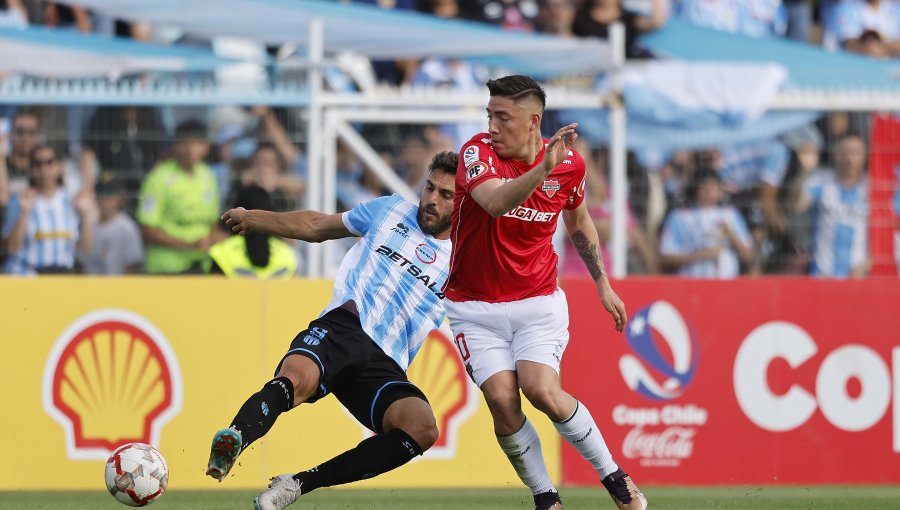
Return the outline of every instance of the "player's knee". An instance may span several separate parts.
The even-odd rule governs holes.
[[[422,415],[418,415],[404,423],[400,428],[406,432],[418,445],[423,452],[432,447],[439,437],[439,433],[434,416],[429,413],[423,413]]]
[[[536,408],[546,414],[554,413],[553,412],[557,406],[557,401],[555,388],[547,385],[534,384],[523,386],[522,391],[528,401]]]
[[[520,408],[521,403],[520,399],[519,390],[516,385],[493,385],[489,387],[486,385],[483,389],[486,402],[491,409],[501,412],[505,412],[510,410],[514,411]]]
[[[277,376],[290,378],[294,388],[294,404],[295,406],[306,401],[314,394],[318,386],[320,377],[320,372],[318,366],[311,359],[298,355],[286,357]]]

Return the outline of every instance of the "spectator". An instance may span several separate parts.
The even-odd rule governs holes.
[[[639,35],[662,27],[668,19],[668,2],[664,0],[650,0],[650,12],[643,13],[635,12],[626,8],[620,0],[584,0],[575,17],[572,30],[575,35],[581,37],[596,37],[604,39],[608,38],[610,25],[616,22],[620,22],[624,25],[625,33],[626,58],[649,58],[649,53],[638,46],[637,39]]]
[[[99,216],[93,223],[93,249],[81,258],[84,272],[88,274],[103,275],[116,275],[139,273],[144,260],[144,249],[139,227],[131,217],[123,212],[125,201],[125,188],[122,183],[112,180],[102,180],[96,188]]]
[[[299,175],[303,170],[300,152],[289,136],[287,131],[273,110],[265,106],[256,106],[252,108],[243,109],[224,107],[217,112],[218,126],[215,137],[216,149],[212,166],[223,197],[223,206],[233,204],[241,185],[259,184],[271,193],[285,196],[273,196],[278,211],[295,209],[300,195],[306,187]],[[265,163],[272,162],[271,168],[266,167],[263,171],[272,170],[270,177],[271,182],[265,183],[259,180],[263,177],[252,171],[246,172],[248,163],[252,168],[260,145],[260,140],[264,140],[265,150],[260,159]],[[289,200],[294,203],[285,205],[283,200]]]
[[[408,84],[416,70],[418,63],[416,60],[408,60],[386,61],[377,60],[372,62],[372,67],[374,71],[378,82],[393,85]],[[351,0],[355,3],[360,3],[374,5],[382,9],[389,10],[413,11],[416,7],[416,0]]]
[[[868,181],[865,173],[866,147],[860,137],[848,136],[837,143],[835,171],[822,171],[811,176],[805,185],[801,201],[797,205],[797,212],[812,210],[815,228],[812,275],[842,278],[847,277],[862,277],[867,274],[870,266],[867,236],[869,207],[868,192]]]
[[[783,0],[787,24],[786,29],[785,36],[790,39],[803,42],[809,42],[813,23],[813,2],[806,0]]]
[[[830,51],[836,51],[839,47],[836,34],[833,31],[836,24],[835,18],[838,7],[844,0],[819,0],[816,2],[819,22],[822,34],[822,46]]]
[[[891,57],[894,50],[889,42],[885,41],[879,33],[870,29],[866,29],[855,42],[852,49],[848,46],[848,50],[868,56],[873,58],[886,59]]]
[[[258,144],[252,158],[249,170],[244,174],[244,178],[232,188],[230,203],[234,203],[245,187],[252,186],[258,186],[267,192],[272,203],[272,210],[278,212],[284,212],[297,209],[300,202],[301,195],[305,189],[305,183],[297,177],[286,172],[283,161],[275,147],[272,143],[264,142]]]
[[[10,196],[26,188],[31,169],[31,154],[38,145],[45,142],[41,119],[37,110],[29,109],[21,109],[14,115],[10,139],[10,153],[7,159],[8,187],[5,192],[0,185],[0,206],[8,202]],[[79,169],[77,165],[57,152],[64,176],[65,190],[71,197],[77,194],[93,195],[94,174],[86,169]]]
[[[586,180],[585,201],[590,215],[594,222],[599,238],[602,258],[607,269],[613,267],[612,257],[607,245],[611,236],[612,209],[608,189],[606,170],[598,164],[589,147],[579,138],[574,147],[585,160],[586,169],[585,176]],[[629,249],[634,250],[640,258],[643,273],[654,274],[658,272],[658,260],[655,252],[648,242],[639,223],[633,214],[630,205],[626,204],[627,220],[627,240]],[[572,243],[569,239],[564,245],[561,274],[568,277],[591,277]]]
[[[831,19],[832,25],[825,30],[834,35],[834,39],[843,49],[854,52],[869,54],[873,56],[895,56],[900,55],[900,5],[891,0],[847,0],[837,5]]]
[[[10,274],[31,275],[38,273],[70,273],[74,271],[76,252],[86,252],[91,249],[92,239],[91,221],[86,218],[94,209],[93,196],[81,195],[74,203],[63,191],[63,169],[55,150],[49,145],[39,145],[32,152],[29,186],[14,196],[10,203],[8,213],[3,223],[2,236],[8,256],[5,262],[5,271]]]
[[[687,195],[690,206],[672,211],[663,226],[660,247],[663,264],[675,270],[681,276],[708,278],[733,278],[741,274],[739,261],[749,265],[754,256],[750,234],[742,217],[734,207],[720,205],[723,194],[720,176],[712,168],[702,167],[694,171]]]
[[[418,10],[421,12],[445,18],[458,18],[460,10],[459,0],[419,0],[416,5]]]
[[[681,17],[697,25],[731,33],[741,34],[753,37],[767,37],[784,34],[785,25],[785,15],[780,0],[681,0],[676,12]]]
[[[572,0],[539,0],[539,11],[536,23],[536,29],[541,32],[555,35],[566,38],[575,36],[573,29],[573,24],[575,21],[575,5]]]
[[[822,144],[822,134],[813,126],[805,126],[788,132],[782,137],[784,142],[792,151],[786,175],[778,194],[779,208],[788,226],[783,234],[774,234],[771,238],[772,246],[766,265],[766,273],[801,274],[807,273],[812,251],[812,211],[798,211],[798,205],[801,200],[804,187],[810,176],[820,170],[820,155]]]
[[[134,199],[138,194],[141,183],[147,172],[162,158],[166,134],[158,110],[148,107],[123,107],[101,106],[94,112],[83,137],[80,163],[82,174],[96,175],[99,182],[115,181],[122,187],[126,197],[125,209],[129,214],[134,212],[135,206]]]
[[[786,172],[790,154],[787,148],[780,142],[773,140],[767,142],[741,145],[721,150],[718,168],[725,190],[730,194],[730,200],[744,216],[752,232],[756,246],[761,248],[768,232],[772,236],[783,236],[787,233],[788,223],[778,205],[778,193]],[[753,267],[754,272],[760,271],[762,267]]]
[[[500,26],[505,30],[516,31],[534,31],[539,9],[537,0],[460,0],[460,15],[464,19],[488,23]]]
[[[176,127],[173,157],[159,164],[148,174],[143,183],[138,206],[137,219],[141,226],[141,232],[147,248],[146,271],[152,274],[193,274],[209,272],[210,260],[206,251],[215,241],[224,236],[216,226],[219,219],[218,192],[215,177],[209,167],[203,161],[209,149],[205,125],[198,121],[188,121]]]
[[[86,8],[65,5],[61,5],[56,2],[46,2],[44,14],[44,24],[49,27],[63,28],[68,29],[73,28],[83,33],[89,33],[93,31],[93,24],[90,15]]]
[[[246,235],[234,235],[213,245],[210,249],[210,255],[213,261],[212,274],[223,274],[228,277],[254,277],[262,279],[291,278],[296,274],[298,265],[296,254],[291,246],[277,237],[254,231]],[[235,208],[251,209],[273,211],[273,203],[265,189],[257,186],[250,186],[241,190],[234,204]]]
[[[249,112],[258,119],[258,126],[257,135],[263,140],[271,143],[276,150],[282,162],[282,169],[291,174],[295,173],[301,160],[299,151],[290,138],[285,128],[272,109],[266,106],[255,106]]]
[[[27,11],[20,0],[0,0],[0,27],[7,28],[24,28],[28,26],[28,16]]]
[[[5,207],[13,196],[28,188],[28,183],[31,172],[31,157],[33,152],[38,146],[41,141],[40,122],[36,113],[29,110],[20,110],[13,118],[10,135],[9,154],[5,156],[5,169],[0,167],[0,171],[6,174],[5,185],[0,187],[0,207]],[[0,185],[2,185],[4,180],[0,178]]]
[[[413,134],[404,139],[400,148],[399,165],[397,172],[417,195],[424,187],[430,162],[433,153],[427,142],[421,134]]]

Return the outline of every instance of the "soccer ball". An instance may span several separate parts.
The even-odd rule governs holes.
[[[142,443],[128,443],[117,448],[108,459],[105,468],[105,480],[107,488],[114,498],[125,505],[137,507],[145,506],[156,500],[165,492],[168,481],[168,468],[165,460],[159,451],[152,446]]]

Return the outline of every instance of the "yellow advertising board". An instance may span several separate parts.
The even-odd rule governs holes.
[[[331,295],[331,282],[298,280],[269,282],[207,278],[119,278],[45,277],[33,279],[0,278],[0,385],[0,419],[7,442],[0,468],[0,489],[102,489],[104,461],[114,446],[131,441],[147,442],[159,448],[169,462],[170,489],[261,488],[272,475],[308,469],[356,445],[369,434],[332,397],[311,405],[300,406],[280,417],[270,433],[243,453],[232,473],[221,485],[204,475],[211,435],[229,422],[244,400],[273,376],[272,371],[295,335],[317,316]],[[494,438],[490,416],[479,393],[465,373],[448,330],[433,332],[409,369],[410,378],[428,395],[442,433],[438,443],[423,457],[391,473],[357,484],[362,487],[465,487],[516,486],[521,485]],[[544,453],[555,482],[560,478],[560,447],[558,437],[550,422],[530,407],[526,409],[542,437]],[[67,476],[46,478],[48,465]]]

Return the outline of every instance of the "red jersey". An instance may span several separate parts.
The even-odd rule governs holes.
[[[493,218],[471,195],[471,191],[483,182],[493,179],[511,180],[522,175],[542,161],[546,152],[543,148],[532,165],[498,157],[492,147],[489,133],[480,133],[462,147],[459,158],[451,229],[452,251],[449,276],[445,288],[445,296],[454,301],[508,302],[554,293],[556,286],[558,256],[553,249],[552,240],[561,211],[578,207],[584,199],[585,167],[582,157],[572,149],[567,156],[521,205],[499,218]]]

